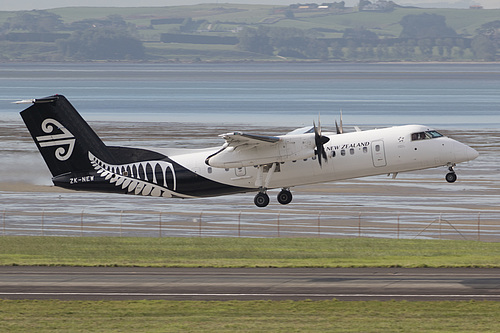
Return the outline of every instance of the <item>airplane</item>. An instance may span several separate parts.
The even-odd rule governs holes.
[[[192,198],[224,195],[255,191],[254,204],[259,207],[265,207],[271,202],[266,190],[281,188],[276,200],[284,206],[292,201],[291,187],[295,186],[386,174],[396,177],[398,173],[438,167],[447,167],[446,181],[453,183],[457,178],[454,168],[457,163],[469,161],[479,157],[476,150],[423,125],[409,125],[361,131],[357,126],[355,132],[344,132],[341,120],[339,125],[335,121],[336,131],[322,133],[320,123],[298,129],[284,135],[272,136],[250,134],[236,131],[219,135],[226,142],[220,147],[196,149],[162,148],[135,148],[105,145],[98,136],[63,95],[55,95],[47,97],[16,102],[33,104],[20,113],[35,143],[51,172],[53,184],[67,189],[122,193],[158,197]]]

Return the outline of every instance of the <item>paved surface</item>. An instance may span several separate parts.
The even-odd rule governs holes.
[[[294,269],[250,268],[246,269],[178,268],[137,268],[69,267],[0,267],[0,299],[59,299],[92,300],[154,299],[177,300],[294,300],[306,299],[319,300],[333,299],[346,300],[490,300],[500,300],[500,269],[407,269],[395,268],[387,269],[377,268],[355,269]]]

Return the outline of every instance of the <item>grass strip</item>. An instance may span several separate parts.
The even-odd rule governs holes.
[[[322,331],[337,332],[500,332],[500,322],[497,317],[500,312],[500,302],[486,301],[426,301],[422,302],[392,301],[383,302],[377,301],[343,302],[335,300],[323,301],[234,301],[217,302],[197,301],[103,301],[99,302],[81,301],[20,301],[0,300],[0,321],[2,325],[2,331],[15,332],[124,332],[171,332],[188,331],[217,332],[251,331],[296,332]]]
[[[300,238],[129,238],[111,237],[56,237],[2,236],[0,240],[0,265],[97,266],[187,267],[500,267],[500,243],[487,243],[471,241],[430,240],[403,240],[364,238],[338,239]]]

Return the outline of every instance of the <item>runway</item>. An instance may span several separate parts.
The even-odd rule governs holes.
[[[79,267],[36,267],[2,266],[0,270],[0,299],[50,299],[73,300],[136,300],[140,299],[157,300],[284,300],[327,300],[331,299],[346,300],[500,300],[500,269],[441,268],[437,269],[369,268],[240,268],[233,269],[219,268],[159,268]]]

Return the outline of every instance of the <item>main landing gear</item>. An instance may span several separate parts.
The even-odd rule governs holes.
[[[448,167],[449,173],[447,173],[445,177],[446,181],[450,183],[454,183],[457,179],[457,176],[453,168],[455,166],[453,165],[452,165]]]
[[[257,193],[254,199],[254,202],[257,207],[265,207],[269,204],[270,200],[270,199],[267,193],[265,192],[260,192],[258,193]]]
[[[292,194],[288,188],[283,188],[280,192],[277,197],[278,202],[283,205],[289,204],[292,200]]]
[[[264,188],[261,188],[260,192],[256,194],[255,199],[254,197],[254,202],[257,207],[265,207],[269,204],[270,200],[270,199]],[[285,188],[281,190],[277,196],[277,199],[280,204],[285,205],[291,202],[293,197],[292,194],[288,188]]]
[[[279,163],[273,163],[269,165],[261,165],[257,166],[257,171],[256,184],[259,188],[259,193],[257,193],[254,199],[254,202],[257,207],[265,207],[269,204],[270,200],[268,195],[266,192],[269,185],[271,179],[277,168],[279,170]],[[292,200],[292,195],[289,188],[283,188],[280,192],[277,197],[278,202],[284,205],[290,203]],[[264,166],[267,170],[267,174],[264,180]]]

